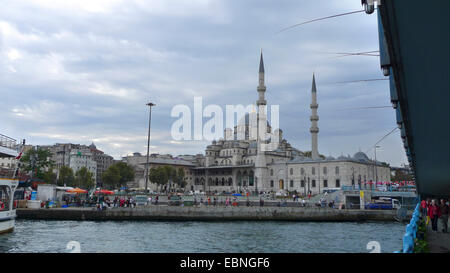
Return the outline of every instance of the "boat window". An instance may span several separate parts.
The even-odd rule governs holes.
[[[7,186],[0,186],[0,211],[10,210],[9,209],[10,201],[11,189]]]

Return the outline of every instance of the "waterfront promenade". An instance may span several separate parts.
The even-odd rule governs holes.
[[[157,206],[130,208],[113,208],[100,211],[92,208],[77,208],[25,209],[17,209],[17,219],[40,220],[79,220],[98,221],[121,220],[163,220],[186,221],[293,221],[318,221],[341,222],[376,221],[394,221],[397,214],[397,210],[349,210],[345,209],[341,210],[337,209],[316,207],[215,207],[211,206],[197,207],[179,207],[159,205]]]

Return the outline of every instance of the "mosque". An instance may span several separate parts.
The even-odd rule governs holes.
[[[313,74],[311,94],[312,100],[310,107],[312,111],[310,132],[311,136],[311,152],[303,152],[295,148],[283,137],[281,129],[272,130],[264,110],[267,103],[265,99],[265,75],[263,57],[261,52],[259,71],[258,99],[256,103],[258,111],[245,115],[234,129],[228,128],[224,130],[224,139],[214,140],[206,149],[204,159],[197,161],[197,166],[190,169],[190,189],[208,192],[296,192],[305,195],[309,193],[315,194],[345,186],[362,189],[368,189],[378,181],[390,181],[390,168],[387,163],[370,160],[364,152],[356,152],[354,156],[326,157],[319,154],[318,147],[318,108],[316,82]],[[257,133],[261,125],[267,125],[262,130],[276,137],[269,140],[262,140]]]

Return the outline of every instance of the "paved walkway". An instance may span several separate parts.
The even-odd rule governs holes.
[[[442,224],[440,220],[439,218],[438,225],[438,232],[432,231],[430,223],[427,227],[426,239],[428,243],[430,253],[450,253],[450,228],[447,233],[443,233],[442,230]]]

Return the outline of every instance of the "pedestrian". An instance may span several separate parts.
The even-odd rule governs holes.
[[[213,205],[216,206],[217,202],[217,200],[215,196],[213,199]]]
[[[264,203],[264,201],[261,196],[260,201],[260,207],[263,207]]]
[[[432,222],[432,230],[437,232],[437,225],[439,217],[441,217],[441,213],[440,208],[436,203],[436,201],[434,198],[431,202],[431,204],[428,208],[428,215],[430,218]]]
[[[427,213],[427,203],[425,199],[424,198],[421,202],[421,217],[424,218],[426,217]]]
[[[440,209],[441,215],[441,221],[443,225],[443,227],[442,232],[447,233],[448,225],[448,221],[449,207],[446,203],[444,199],[441,199]]]

